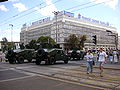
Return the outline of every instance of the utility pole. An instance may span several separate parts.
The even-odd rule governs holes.
[[[10,27],[11,25],[11,43],[12,41],[12,34],[13,28],[13,24],[9,24]]]
[[[55,11],[53,12],[56,18],[56,45],[57,43],[57,30],[58,32],[57,27],[57,17],[60,12],[59,11]]]

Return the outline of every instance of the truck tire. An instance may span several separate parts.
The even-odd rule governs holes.
[[[8,59],[9,63],[12,64],[15,62],[11,59]]]
[[[36,59],[35,63],[37,64],[35,65],[40,65],[41,64],[41,60],[37,59]]]
[[[18,56],[18,63],[20,64],[24,63],[24,57],[20,56],[19,58]]]
[[[50,64],[53,65],[54,65],[56,61],[54,60],[56,59],[52,58],[50,60]]]
[[[68,60],[64,60],[64,63],[67,64],[68,62]]]

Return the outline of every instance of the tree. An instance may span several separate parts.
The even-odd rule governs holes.
[[[79,37],[79,48],[82,49],[83,49],[84,45],[84,44],[87,39],[86,35],[83,35]]]
[[[84,44],[87,39],[86,35],[84,35],[77,37],[77,36],[73,34],[71,35],[70,35],[67,41],[67,43],[69,47],[69,49],[77,49],[80,48],[78,49],[83,49],[84,45]]]
[[[5,37],[3,38],[2,39],[1,43],[2,47],[2,51],[4,52],[9,49],[7,47],[8,45],[7,46],[8,41],[6,37]]]
[[[28,45],[29,45],[29,48],[32,49],[36,49],[36,45],[37,47],[36,42],[38,41],[34,40],[31,40]]]
[[[38,44],[42,45],[43,48],[49,48],[53,46],[54,44],[55,46],[55,42],[51,37],[47,36],[42,36],[38,38],[37,43],[40,43]]]
[[[78,37],[76,35],[72,34],[71,36],[70,34],[68,41],[67,42],[69,46],[70,50],[71,49],[77,48],[79,41]]]

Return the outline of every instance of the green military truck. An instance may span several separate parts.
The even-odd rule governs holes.
[[[8,60],[10,64],[17,63],[21,63],[19,64],[24,63],[24,60],[28,60],[28,62],[31,62],[35,51],[33,50],[35,49],[27,49],[19,50],[21,49],[17,50],[8,50],[7,54],[6,52],[6,57]]]
[[[64,61],[65,65],[66,64],[68,63],[69,59],[62,49],[52,48],[54,49],[42,49],[42,48],[38,50],[36,54],[36,62],[35,60],[36,65],[42,64],[41,63],[41,61],[45,61],[45,64],[55,64],[56,62],[57,61],[61,61],[59,60]]]

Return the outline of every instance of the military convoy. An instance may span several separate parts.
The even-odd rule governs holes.
[[[64,61],[65,64],[67,64],[69,59],[62,49],[52,48],[54,49],[45,49],[41,48],[36,51],[34,49],[30,49],[16,50],[8,50],[7,55],[6,53],[6,58],[7,58],[10,64],[17,63],[21,63],[19,64],[24,63],[24,60],[28,60],[28,62],[31,62],[33,58],[34,59],[35,59],[36,66],[37,65],[41,64],[42,61],[45,61],[45,64],[54,64],[57,62],[55,61],[60,61],[60,60]]]
[[[83,60],[85,53],[85,52],[78,50],[73,50],[69,51],[67,55],[65,54],[63,50],[58,48],[54,48],[50,49],[41,48],[35,51],[34,49],[27,49],[19,50],[21,49],[17,50],[8,50],[7,55],[6,53],[6,58],[7,58],[10,64],[16,63],[20,63],[20,64],[25,62],[26,59],[28,62],[32,62],[33,58],[35,60],[35,64],[37,65],[40,65],[43,60],[45,63],[46,64],[55,64],[57,60],[58,61],[62,61],[66,64],[67,64],[69,60],[81,60],[81,59]]]

